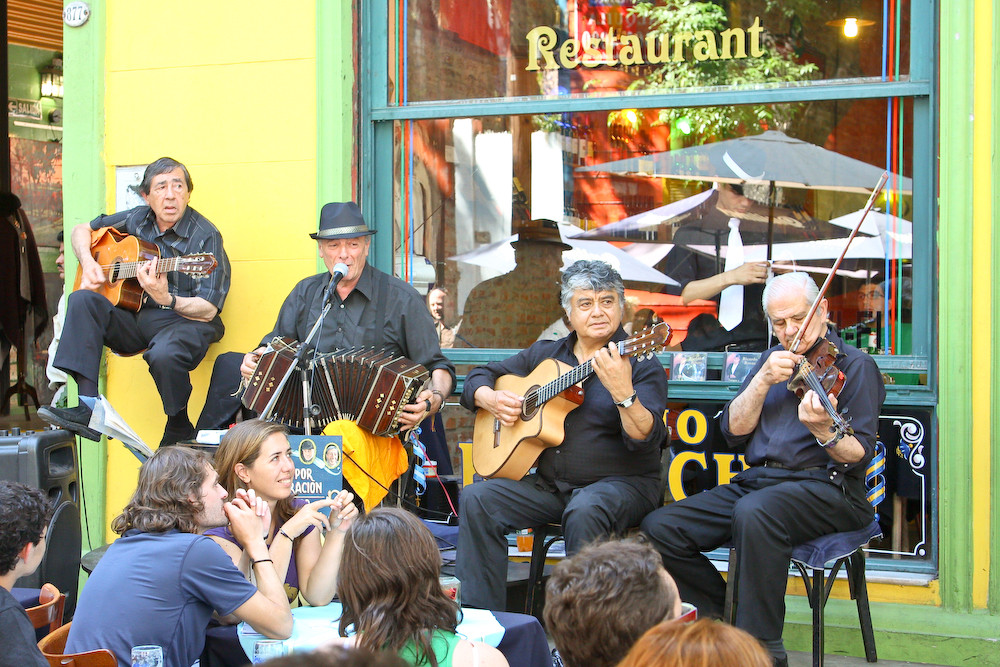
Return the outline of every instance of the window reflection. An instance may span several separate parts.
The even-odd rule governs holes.
[[[531,3],[514,0],[411,0],[390,3],[389,57],[390,105],[439,100],[564,95],[607,95],[630,91],[657,92],[725,86],[796,85],[813,80],[905,77],[909,71],[909,0],[893,3],[892,29],[884,32],[882,0],[734,0],[710,2],[687,0],[543,0]],[[763,118],[753,115],[761,110],[728,106],[716,110],[714,119],[696,130],[750,121],[788,122],[790,117]],[[675,122],[685,114],[664,111],[664,121]],[[795,113],[794,107],[770,111]]]
[[[447,289],[445,325],[455,330],[454,347],[523,348],[539,338],[564,336],[566,329],[558,299],[558,269],[579,258],[597,258],[611,262],[625,278],[631,308],[626,322],[668,321],[674,331],[673,345],[680,351],[756,352],[771,344],[760,305],[762,282],[771,271],[806,270],[823,283],[890,155],[895,155],[888,194],[878,200],[832,282],[829,294],[831,318],[857,346],[878,354],[910,354],[914,226],[926,234],[928,223],[911,220],[911,122],[901,135],[886,130],[887,106],[906,118],[912,113],[909,101],[811,102],[786,132],[758,127],[725,139],[658,124],[659,110],[637,112],[633,126],[621,124],[628,111],[409,121],[397,124],[395,206],[397,267],[425,294],[433,287]],[[725,289],[738,283],[744,287],[736,306],[725,303]],[[806,174],[792,178],[785,171],[800,163]]]

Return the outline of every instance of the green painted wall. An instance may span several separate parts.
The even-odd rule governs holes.
[[[91,15],[87,23],[77,28],[64,27],[64,77],[66,81],[64,103],[63,180],[64,222],[67,232],[73,225],[92,220],[95,211],[103,210],[105,201],[104,138],[105,131],[104,114],[105,26],[106,17],[104,0],[90,0]],[[85,551],[104,544],[107,444],[103,440],[100,444],[85,442],[80,461],[84,498],[84,531],[83,546]],[[66,252],[66,277],[75,276],[76,260],[72,252]]]

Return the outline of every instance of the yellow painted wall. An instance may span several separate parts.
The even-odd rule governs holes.
[[[201,410],[215,357],[224,352],[250,350],[271,328],[282,300],[297,281],[316,271],[316,246],[307,234],[316,229],[316,8],[312,0],[281,6],[259,0],[238,3],[179,0],[166,5],[125,0],[107,0],[106,131],[107,207],[114,209],[114,166],[145,164],[166,154],[188,165],[195,185],[190,203],[220,229],[232,267],[232,287],[222,315],[227,331],[192,376],[194,389],[188,410],[194,422]],[[166,416],[142,356],[125,358],[109,355],[106,395],[130,425],[153,447],[159,443]],[[135,485],[138,461],[114,442],[109,445],[107,515],[109,522],[127,502]]]

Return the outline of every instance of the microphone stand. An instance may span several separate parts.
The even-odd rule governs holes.
[[[324,307],[306,338],[301,344],[294,358],[293,367],[298,367],[301,373],[303,405],[303,427],[305,436],[312,435],[312,419],[318,415],[319,409],[311,400],[311,382],[306,361],[306,356],[309,350],[309,345],[320,329],[332,305],[333,296],[336,286],[347,272],[347,267],[342,264],[336,264],[333,269],[330,281],[325,292]]]

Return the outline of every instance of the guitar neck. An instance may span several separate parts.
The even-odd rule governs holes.
[[[558,395],[570,387],[583,381],[593,373],[593,368],[591,359],[581,364],[538,389],[538,404],[544,403]],[[627,356],[625,352],[625,341],[621,341],[616,344],[620,355]]]
[[[138,269],[145,261],[130,261],[117,264],[118,271],[116,275],[119,278],[124,279],[137,277]],[[180,270],[182,257],[173,257],[171,258],[157,260],[157,273],[166,273]],[[106,271],[111,267],[101,267]]]

